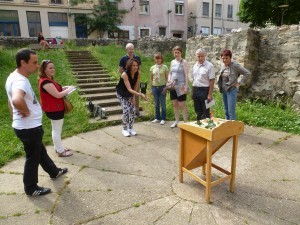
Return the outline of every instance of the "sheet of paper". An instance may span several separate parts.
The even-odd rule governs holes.
[[[68,96],[69,95],[77,89],[78,88],[75,88],[66,95]]]
[[[213,98],[212,100],[208,102],[208,100],[205,100],[206,109],[210,108],[215,105],[215,102]]]

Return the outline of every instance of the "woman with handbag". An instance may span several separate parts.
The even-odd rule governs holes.
[[[39,80],[38,84],[39,88],[41,105],[43,110],[48,118],[51,120],[52,130],[52,138],[55,150],[59,157],[68,157],[73,155],[70,149],[62,147],[61,135],[65,111],[63,98],[69,93],[76,88],[73,86],[65,86],[63,87],[54,80],[55,70],[54,64],[49,60],[43,60],[40,66],[39,71]]]
[[[155,106],[155,118],[152,122],[157,124],[160,120],[160,124],[163,125],[165,124],[166,116],[166,82],[168,79],[168,68],[167,66],[163,64],[163,58],[161,53],[155,53],[154,56],[155,65],[153,65],[150,69],[150,93],[153,94],[154,98]],[[161,111],[160,113],[160,109],[161,107]]]
[[[119,82],[116,87],[117,97],[119,100],[122,107],[123,113],[123,128],[122,133],[124,137],[134,136],[138,133],[133,129],[134,119],[134,107],[136,102],[135,99],[136,97],[140,96],[144,99],[146,99],[145,94],[138,92],[138,88],[140,80],[141,75],[139,69],[139,63],[137,59],[133,58],[128,60],[126,64],[126,71],[123,72],[120,78]]]
[[[177,125],[179,121],[179,109],[181,109],[182,110],[184,122],[187,122],[188,117],[188,113],[186,105],[186,95],[188,92],[188,62],[184,59],[182,57],[182,48],[176,45],[173,49],[173,54],[175,58],[175,59],[171,61],[170,71],[167,85],[171,83],[174,88],[175,89],[170,91],[170,100],[172,101],[175,117],[175,122],[169,127],[173,128],[177,127]]]
[[[229,120],[236,120],[236,107],[237,95],[239,87],[244,85],[250,81],[251,75],[250,71],[246,69],[239,64],[231,60],[232,54],[230,50],[225,50],[221,52],[221,56],[223,64],[221,68],[218,84],[220,91],[222,94],[223,101],[226,119]],[[239,82],[238,79],[241,74],[243,77]]]

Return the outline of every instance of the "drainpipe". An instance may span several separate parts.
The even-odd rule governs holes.
[[[212,0],[211,16],[211,35],[213,35],[213,26],[214,12],[214,0]]]

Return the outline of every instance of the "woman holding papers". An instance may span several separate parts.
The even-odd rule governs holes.
[[[39,71],[39,80],[38,84],[39,88],[41,104],[43,111],[45,111],[47,117],[51,120],[52,130],[52,137],[55,150],[59,157],[68,157],[74,155],[69,149],[62,147],[61,135],[64,118],[64,107],[63,98],[76,88],[73,86],[65,86],[63,87],[54,80],[55,68],[53,63],[49,60],[43,60],[40,66]]]
[[[175,118],[175,122],[169,127],[174,128],[175,128],[179,122],[179,115],[180,117],[179,111],[181,108],[182,112],[184,121],[186,124],[188,117],[188,111],[186,105],[186,98],[188,91],[188,62],[184,59],[182,57],[182,48],[179,46],[175,46],[173,49],[173,54],[175,59],[171,61],[171,63],[169,73],[168,81],[172,81],[176,83],[175,86],[175,90],[170,91],[170,99],[172,102]]]
[[[215,75],[215,70],[213,64],[206,60],[206,51],[202,48],[196,50],[197,63],[193,66],[192,77],[191,82],[192,80],[193,91],[192,96],[194,103],[194,109],[197,115],[197,121],[207,118],[210,118],[210,112],[209,107],[207,107],[208,103],[213,100],[213,95],[212,95],[214,87]]]

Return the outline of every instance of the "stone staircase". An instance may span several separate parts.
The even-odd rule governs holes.
[[[100,119],[100,117],[93,118],[93,115],[91,118],[91,122],[105,122],[120,123],[122,120],[122,109],[116,95],[115,89],[116,81],[112,81],[109,75],[107,70],[102,66],[99,63],[91,54],[89,51],[66,51],[66,54],[72,69],[74,75],[77,79],[77,86],[79,89],[80,96],[86,100],[86,105],[88,106],[88,99],[90,98],[95,105],[99,105],[106,110],[107,119]]]

